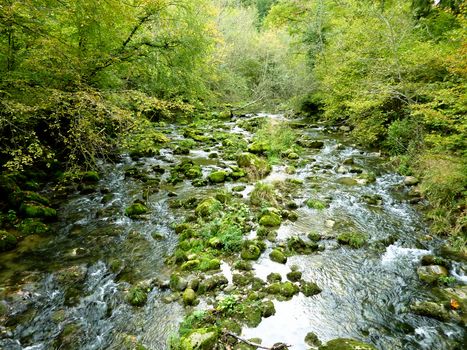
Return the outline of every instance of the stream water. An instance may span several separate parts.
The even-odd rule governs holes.
[[[181,221],[183,213],[169,208],[169,192],[176,192],[179,198],[204,195],[222,186],[229,188],[240,183],[229,183],[197,188],[186,182],[174,186],[164,185],[170,168],[184,158],[191,158],[203,167],[204,175],[230,162],[222,160],[220,144],[213,147],[201,147],[186,156],[174,155],[171,149],[162,150],[161,155],[136,161],[125,155],[117,164],[103,164],[105,177],[99,182],[99,191],[88,194],[77,193],[59,200],[59,221],[53,226],[55,234],[50,237],[30,236],[21,243],[17,250],[0,255],[0,302],[7,311],[0,319],[0,348],[8,350],[83,349],[123,349],[130,339],[137,339],[149,349],[165,349],[167,338],[176,333],[178,325],[184,315],[184,308],[178,303],[163,303],[164,297],[171,293],[154,287],[145,306],[138,309],[125,303],[125,293],[131,283],[143,280],[167,280],[170,273],[163,260],[175,250],[178,238],[171,228],[172,222]],[[299,130],[303,135],[324,142],[324,147],[317,150],[306,150],[300,156],[304,165],[294,175],[287,175],[284,166],[274,166],[272,173],[263,181],[272,182],[292,177],[304,180],[303,191],[294,199],[299,205],[311,196],[330,202],[329,207],[320,211],[301,205],[297,212],[300,218],[295,222],[284,222],[278,232],[278,240],[315,231],[323,235],[324,251],[315,254],[291,256],[285,266],[271,261],[268,257],[271,246],[254,264],[255,274],[264,280],[270,272],[280,272],[284,277],[294,263],[299,266],[305,280],[312,280],[322,288],[322,293],[312,297],[297,295],[289,301],[275,301],[276,314],[262,321],[257,328],[244,328],[243,335],[247,337],[261,337],[268,345],[280,341],[293,345],[292,349],[307,349],[303,338],[311,330],[323,341],[341,337],[357,338],[372,343],[379,349],[461,349],[467,345],[465,329],[457,323],[440,321],[411,313],[408,308],[414,301],[432,299],[431,290],[419,282],[416,271],[421,257],[436,249],[443,242],[423,239],[429,234],[417,210],[407,202],[407,188],[401,185],[403,178],[387,171],[379,154],[360,150],[346,143],[341,135],[316,126]],[[148,220],[136,221],[124,216],[125,209],[147,189],[147,184],[127,175],[129,169],[150,173],[165,171],[161,178],[161,190],[145,193],[151,211]],[[363,232],[370,238],[367,248],[353,249],[337,244],[334,238],[337,233],[350,228]],[[360,184],[354,182],[356,174],[339,170],[344,160],[353,158],[356,166],[376,174],[376,183]],[[234,120],[219,126],[223,131],[241,134],[247,141],[253,135],[239,127]],[[460,283],[466,284],[465,266],[458,264],[452,273]],[[175,140],[183,138],[178,127],[172,127],[168,136]],[[368,204],[362,197],[379,195],[377,204]],[[212,152],[219,152],[221,159],[212,159],[207,156]],[[246,199],[252,188],[251,183],[242,194]],[[153,239],[153,232],[159,233],[165,239]]]

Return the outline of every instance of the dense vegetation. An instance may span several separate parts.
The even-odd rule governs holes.
[[[114,1],[82,0],[70,2],[5,0],[0,5],[0,124],[1,166],[5,174],[18,174],[38,169],[61,176],[65,170],[93,167],[99,158],[109,156],[123,146],[130,148],[145,140],[146,122],[210,112],[213,108],[239,111],[238,107],[274,109],[294,109],[335,124],[346,124],[352,127],[352,135],[359,144],[386,149],[400,173],[421,178],[420,189],[433,205],[429,213],[435,232],[455,235],[459,248],[465,245],[467,172],[466,167],[466,5],[459,0],[443,0],[434,4],[428,0],[397,1],[271,0],[179,0],[175,1],[155,0]],[[137,137],[129,140],[130,131],[136,132]]]

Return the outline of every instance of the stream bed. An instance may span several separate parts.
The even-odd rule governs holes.
[[[125,301],[125,294],[132,284],[142,281],[167,281],[172,271],[165,261],[176,249],[178,238],[172,226],[190,212],[170,208],[170,200],[206,196],[220,188],[231,190],[234,186],[245,185],[245,190],[238,192],[246,201],[255,184],[239,181],[195,187],[187,180],[175,185],[166,183],[171,168],[187,157],[201,166],[204,176],[235,163],[223,158],[222,141],[205,145],[201,142],[187,155],[179,155],[170,148],[161,149],[160,155],[134,160],[126,154],[117,162],[102,164],[103,174],[96,191],[80,192],[55,199],[60,217],[51,236],[28,236],[15,251],[0,254],[0,302],[4,310],[0,317],[0,348],[8,350],[83,349],[126,349],[137,341],[149,349],[162,350],[167,348],[167,339],[176,333],[185,311],[181,302],[166,302],[172,292],[164,288],[152,287],[146,305],[134,308]],[[293,345],[291,349],[309,349],[304,340],[306,334],[313,331],[323,343],[334,338],[353,338],[368,342],[380,349],[462,349],[467,346],[466,331],[462,323],[451,320],[442,321],[410,312],[410,307],[414,302],[434,299],[433,290],[418,279],[417,271],[422,256],[437,252],[443,241],[430,236],[416,205],[410,204],[409,188],[403,185],[404,178],[389,171],[379,153],[357,149],[339,129],[327,129],[318,125],[310,126],[294,120],[301,137],[324,142],[321,148],[303,150],[292,174],[283,163],[275,164],[263,183],[273,183],[292,178],[303,183],[303,188],[293,199],[298,207],[296,221],[284,221],[277,231],[277,242],[295,236],[306,237],[309,232],[321,233],[320,251],[309,255],[292,255],[284,265],[271,261],[268,256],[273,247],[271,242],[253,266],[255,276],[264,280],[272,272],[280,273],[284,280],[292,265],[298,266],[305,280],[313,280],[323,291],[309,298],[300,293],[287,301],[274,301],[276,313],[253,328],[244,327],[241,335],[247,338],[260,337],[265,345],[281,342]],[[240,138],[250,142],[254,134],[241,127],[244,118],[268,118],[281,122],[287,122],[282,115],[259,115],[220,122],[205,130],[206,135],[220,132],[238,134]],[[336,235],[349,229],[363,232],[368,238],[368,245],[355,249],[336,243]],[[133,220],[125,215],[125,208],[142,197],[151,211],[145,220]],[[466,285],[465,264],[453,261],[450,273],[461,287]],[[183,140],[183,126],[162,127],[173,142]],[[314,209],[302,204],[311,196],[327,203],[326,208]],[[374,182],[359,181],[358,175],[363,171],[377,176]],[[160,181],[155,191],[149,184],[152,180]],[[229,264],[224,263],[224,274],[231,274]],[[136,174],[151,174],[143,182]]]

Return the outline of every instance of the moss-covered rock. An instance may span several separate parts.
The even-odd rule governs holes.
[[[266,160],[262,159],[251,153],[241,153],[237,158],[237,163],[239,167],[245,170],[247,177],[251,180],[256,180],[261,179],[268,175],[271,172],[272,168]]]
[[[217,275],[210,278],[208,278],[201,282],[199,288],[199,293],[203,294],[204,293],[212,291],[223,287],[228,284],[228,282],[227,278],[223,275]]]
[[[268,213],[263,215],[260,219],[259,224],[263,226],[270,227],[279,227],[282,221],[281,217],[276,213],[272,212],[270,212]]]
[[[287,278],[287,279],[292,282],[297,282],[301,280],[302,276],[302,272],[298,271],[292,271],[286,274]]]
[[[209,218],[211,217],[222,209],[222,203],[217,200],[217,199],[210,197],[204,200],[197,206],[195,210],[195,214],[199,217],[205,218]]]
[[[17,244],[17,238],[13,235],[9,233],[6,231],[0,230],[0,252],[2,252],[10,250],[15,248]]]
[[[219,336],[219,332],[217,328],[211,327],[213,328],[204,328],[196,329],[192,331],[187,335],[181,338],[180,345],[180,350],[211,350],[215,348],[218,341]]]
[[[267,281],[270,283],[274,283],[283,281],[282,280],[282,276],[278,273],[273,273],[275,272],[271,273],[267,276]]]
[[[426,301],[421,302],[417,302],[413,305],[410,306],[410,310],[414,313],[423,316],[434,318],[443,321],[449,320],[449,314],[444,305],[434,302]]]
[[[187,288],[188,284],[188,281],[184,278],[178,274],[175,273],[170,276],[170,280],[169,285],[171,290],[174,291],[183,291]]]
[[[299,293],[299,287],[296,285],[288,281],[281,283],[280,294],[282,297],[286,298],[290,298]]]
[[[196,269],[197,269],[200,264],[200,260],[196,259],[192,260],[191,260],[184,262],[181,266],[181,270],[184,271],[192,271]]]
[[[141,215],[148,213],[149,211],[148,207],[147,207],[143,204],[139,202],[135,202],[130,206],[125,209],[125,215],[131,218],[136,218],[140,216]]]
[[[129,304],[135,306],[143,306],[146,302],[147,301],[148,293],[147,288],[145,288],[141,286],[134,286],[132,287],[131,287],[127,294],[126,299]]]
[[[318,250],[318,244],[315,242],[305,242],[304,240],[297,236],[292,236],[294,237],[289,237],[287,240],[287,246],[288,252],[298,254],[310,254],[313,252]]]
[[[248,146],[248,151],[255,154],[264,154],[270,150],[270,147],[266,142],[256,141],[254,142]]]
[[[417,269],[417,273],[421,281],[432,284],[432,283],[436,283],[439,279],[440,277],[444,277],[448,276],[448,271],[444,266],[436,265],[429,265],[427,266],[421,266]]]
[[[211,173],[210,173],[208,177],[209,181],[212,183],[220,183],[225,182],[228,176],[228,173],[225,171],[215,171]]]
[[[322,290],[315,283],[311,282],[301,281],[300,286],[300,291],[307,297],[308,297],[321,293]]]
[[[245,271],[249,271],[253,270],[253,269],[252,265],[250,261],[240,260],[239,260],[235,262],[233,267],[238,270]]]
[[[354,248],[359,248],[363,247],[366,243],[367,241],[367,237],[365,234],[358,232],[347,232],[339,235],[338,234],[337,240],[340,244],[349,245]]]
[[[196,294],[194,290],[190,288],[187,288],[183,293],[182,297],[184,305],[194,305],[196,301]]]
[[[311,241],[316,242],[320,241],[321,239],[321,235],[319,233],[315,232],[310,232],[307,236]]]
[[[24,220],[19,224],[18,228],[21,233],[25,235],[43,234],[47,234],[49,232],[49,228],[46,224],[41,221],[37,219],[29,218],[28,218]]]
[[[200,264],[199,265],[198,269],[201,271],[208,271],[219,270],[221,265],[221,263],[219,259],[214,258],[212,259],[202,259]]]
[[[315,333],[311,332],[309,332],[305,337],[305,342],[310,346],[317,347],[322,345],[322,344],[318,337]]]
[[[261,250],[260,249],[257,245],[251,244],[249,244],[242,249],[241,254],[241,258],[245,260],[257,260],[261,254]]]
[[[271,316],[275,315],[276,311],[274,304],[272,301],[269,300],[262,303],[261,306],[262,317],[267,318]]]
[[[338,338],[339,339],[335,339],[328,342],[324,345],[319,347],[319,350],[377,350],[374,346],[363,342],[352,339]]]
[[[285,255],[281,250],[277,249],[273,249],[270,253],[269,256],[272,261],[284,264],[287,262],[287,258]]]
[[[31,201],[23,202],[20,207],[20,211],[25,217],[32,218],[54,219],[57,217],[57,213],[55,209],[51,208],[39,203]]]
[[[309,198],[305,203],[308,208],[319,210],[322,210],[328,207],[328,204],[321,200],[313,198]]]
[[[84,181],[92,183],[97,183],[100,179],[99,173],[95,171],[87,171],[82,174],[82,177],[83,181]]]

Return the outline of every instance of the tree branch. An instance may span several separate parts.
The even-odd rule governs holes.
[[[223,333],[225,335],[230,336],[234,338],[239,341],[251,346],[261,349],[270,350],[287,350],[292,345],[287,345],[283,343],[277,343],[275,344],[271,347],[267,347],[263,346],[260,344],[255,343],[240,337],[234,333],[226,330],[224,330]]]

